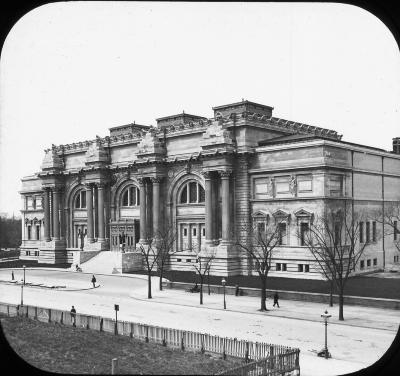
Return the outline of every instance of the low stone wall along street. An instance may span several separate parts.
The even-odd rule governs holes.
[[[375,298],[351,296],[344,296],[344,303],[348,305],[353,305],[400,310],[400,300],[379,298]],[[294,300],[321,303],[328,303],[330,298],[329,294],[277,290],[267,290],[267,298],[271,299],[275,291],[277,291],[281,300]],[[193,283],[179,282],[167,282],[165,287],[172,289],[187,290],[193,287]],[[240,287],[240,295],[245,296],[253,296],[260,297],[260,289],[256,288]],[[223,294],[223,286],[210,285],[210,291],[213,293]],[[226,294],[235,295],[235,286],[225,286]],[[333,294],[333,302],[338,305],[338,296]],[[205,283],[203,287],[208,288]]]

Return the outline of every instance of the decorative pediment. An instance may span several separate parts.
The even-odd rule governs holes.
[[[281,209],[279,209],[272,213],[272,215],[276,218],[286,218],[290,217],[290,213],[287,212]]]
[[[294,212],[294,215],[297,217],[303,217],[312,218],[314,214],[313,213],[306,210],[302,208],[303,209],[300,209]]]
[[[266,211],[262,210],[259,210],[255,211],[252,215],[253,219],[263,218],[264,219],[268,219],[269,217],[269,213]]]

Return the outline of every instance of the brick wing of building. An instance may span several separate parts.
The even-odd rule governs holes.
[[[246,255],[233,244],[232,236],[246,236],[241,232],[243,223],[280,219],[281,241],[273,255],[271,275],[302,278],[321,278],[312,256],[296,234],[337,200],[346,200],[361,208],[380,209],[384,202],[400,201],[400,169],[399,138],[394,139],[392,152],[342,141],[335,131],[272,117],[272,107],[243,100],[237,103],[214,107],[214,117],[210,119],[184,113],[157,119],[157,127],[133,124],[110,128],[110,135],[103,138],[56,146],[46,150],[40,172],[22,179],[23,219],[21,259],[36,259],[42,263],[72,263],[77,254],[83,255],[87,251],[108,251],[112,264],[116,253],[123,253],[123,270],[141,269],[142,265],[136,245],[144,242],[164,226],[176,226],[179,234],[174,246],[180,251],[169,259],[169,268],[173,270],[193,270],[197,249],[213,249],[216,256],[211,273],[218,275],[250,274],[250,263]],[[391,237],[373,238],[378,224],[367,222],[368,236],[372,239],[357,267],[357,271],[380,269],[399,260]]]

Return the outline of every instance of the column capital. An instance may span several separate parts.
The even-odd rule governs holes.
[[[85,189],[88,190],[92,190],[93,184],[94,183],[84,183]]]
[[[163,177],[150,177],[151,182],[154,184],[155,183],[159,183],[157,184],[161,183],[162,179],[163,181]]]
[[[99,182],[101,183],[96,183],[97,188],[100,189],[105,189],[105,188],[107,185],[107,183],[103,182]]]
[[[222,170],[218,171],[219,175],[224,179],[224,178],[226,179],[230,177],[232,175],[233,171],[234,170]]]
[[[147,178],[143,177],[138,177],[137,180],[140,186],[143,186],[144,185],[146,180],[145,179]]]
[[[211,173],[213,172],[209,171],[202,171],[201,173],[204,177],[204,178],[208,180],[209,179],[211,179]]]

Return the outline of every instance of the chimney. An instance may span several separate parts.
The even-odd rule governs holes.
[[[392,139],[393,141],[393,153],[398,154],[400,154],[400,137],[397,137]]]

